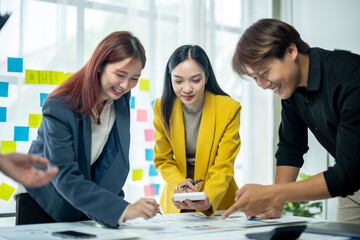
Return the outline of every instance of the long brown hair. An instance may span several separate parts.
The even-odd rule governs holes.
[[[72,75],[50,94],[47,99],[55,98],[63,96],[62,100],[67,103],[69,108],[76,112],[81,113],[85,115],[94,117],[92,109],[93,109],[96,103],[101,104],[101,85],[99,77],[102,70],[107,63],[112,63],[121,61],[129,58],[140,60],[143,68],[145,67],[146,59],[144,48],[140,41],[129,32],[125,31],[118,31],[110,34],[103,39],[97,46],[87,63],[78,71]]]
[[[272,57],[283,59],[287,47],[292,43],[296,45],[299,53],[306,54],[308,53],[310,48],[308,44],[301,39],[299,34],[294,27],[282,21],[274,19],[261,19],[245,30],[238,43],[232,61],[233,69],[240,75],[249,75],[247,67],[252,67],[261,64],[262,60]]]

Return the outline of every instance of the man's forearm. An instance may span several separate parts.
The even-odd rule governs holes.
[[[274,185],[276,194],[274,195],[278,201],[283,202],[288,201],[297,202],[314,200],[325,199],[332,197],[331,196],[328,190],[326,182],[323,173],[318,174],[313,176],[305,180],[296,182],[280,183]]]
[[[277,165],[276,170],[275,184],[293,182],[295,182],[299,172],[300,168],[296,167],[288,166],[278,166]]]

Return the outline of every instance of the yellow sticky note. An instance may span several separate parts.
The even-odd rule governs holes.
[[[6,184],[7,183],[2,183],[0,186],[0,199],[2,199],[6,201],[8,201],[14,192],[15,190],[16,189],[12,187]]]
[[[74,73],[67,73],[65,74],[64,75],[63,81],[64,81]]]
[[[62,83],[64,79],[64,74],[63,72],[55,71],[51,71],[51,84],[58,85]]]
[[[39,71],[39,84],[51,84],[51,71]]]
[[[26,68],[25,73],[25,83],[30,84],[39,84],[39,71],[35,70],[27,70]]]
[[[137,181],[142,180],[143,172],[143,170],[141,169],[134,169],[133,172],[132,177],[133,181]]]
[[[32,128],[39,128],[42,118],[42,115],[40,114],[29,114],[29,127]]]
[[[147,79],[140,79],[140,90],[149,91],[150,91],[150,81]]]
[[[16,141],[1,141],[1,154],[5,154],[9,153],[16,152]]]

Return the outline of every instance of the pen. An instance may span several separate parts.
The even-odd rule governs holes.
[[[202,180],[204,179],[200,178],[196,180],[191,182],[194,186],[195,184],[204,181]],[[180,188],[184,188],[189,186],[185,185],[187,184],[180,186]]]

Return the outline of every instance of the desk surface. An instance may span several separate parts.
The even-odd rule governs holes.
[[[9,240],[16,239],[36,240],[51,239],[62,239],[51,235],[52,232],[70,230],[88,233],[97,235],[97,240],[126,239],[178,239],[195,240],[204,239],[208,240],[217,239],[229,240],[236,239],[246,239],[245,234],[254,232],[269,231],[280,225],[287,224],[297,224],[309,222],[313,222],[313,219],[297,217],[283,217],[279,219],[272,219],[261,221],[248,221],[242,213],[236,213],[226,220],[220,220],[221,212],[217,212],[212,217],[207,217],[200,213],[185,213],[177,214],[159,215],[147,221],[141,218],[128,221],[118,229],[111,229],[105,228],[93,221],[89,221],[68,223],[60,223],[25,225],[20,226],[0,228],[0,239],[5,239]],[[317,239],[325,239],[341,240],[349,238],[327,236],[315,234],[303,233],[300,238],[304,240]]]

